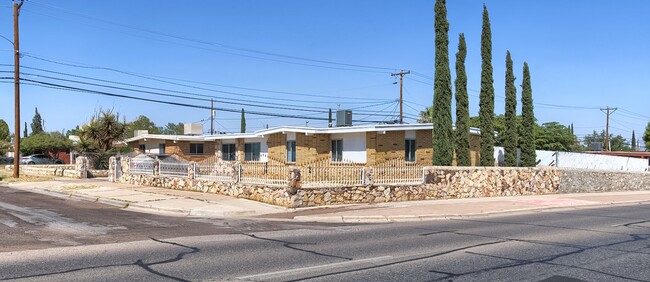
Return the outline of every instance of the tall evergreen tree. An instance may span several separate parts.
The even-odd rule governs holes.
[[[633,129],[632,133],[631,148],[632,151],[636,151],[637,147],[636,149],[637,146],[636,141],[635,132]]]
[[[455,145],[456,158],[458,166],[471,166],[469,122],[468,100],[467,85],[467,78],[465,70],[465,61],[467,52],[465,38],[463,32],[459,36],[458,52],[456,54],[456,71],[455,88],[456,110],[456,122]]]
[[[434,89],[433,120],[433,165],[450,166],[453,158],[453,134],[451,114],[451,101],[452,97],[451,88],[451,79],[448,54],[448,36],[449,24],[446,17],[446,0],[436,0],[434,7],[435,13],[435,66]]]
[[[39,113],[37,108],[35,108],[35,115],[34,115],[31,123],[32,135],[35,135],[40,133],[44,133],[43,126],[43,122],[40,113]]]
[[[24,126],[23,137],[26,137],[24,138],[28,137],[28,136],[27,121],[26,123],[25,121]]]
[[[512,167],[517,166],[517,126],[516,103],[517,105],[515,82],[515,77],[513,73],[513,64],[509,50],[507,51],[506,60],[505,91],[505,126],[503,142],[504,150],[504,160],[505,166]]]
[[[491,30],[487,8],[484,3],[481,45],[482,68],[481,75],[480,100],[480,106],[479,113],[481,134],[480,135],[480,166],[494,166],[494,132],[493,128],[494,106],[493,70],[491,61],[492,59],[492,53]]]
[[[535,122],[530,75],[528,64],[524,62],[523,72],[522,93],[522,118],[521,147],[521,166],[532,167],[536,166],[535,138],[534,134]]]
[[[245,133],[246,131],[246,127],[245,112],[243,108],[242,107],[241,114],[241,133]]]

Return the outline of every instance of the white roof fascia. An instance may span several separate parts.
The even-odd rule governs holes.
[[[170,135],[148,134],[141,135],[125,140],[127,142],[131,142],[147,138],[152,139],[168,140],[187,141],[209,141],[230,139],[253,138],[262,138],[266,135],[277,133],[284,133],[291,132],[307,134],[324,134],[347,133],[374,132],[397,131],[420,130],[433,130],[433,123],[423,123],[421,124],[386,124],[358,126],[323,128],[284,126],[260,130],[253,133],[240,133],[212,135],[198,136],[176,135]],[[480,129],[476,128],[470,128],[470,134],[475,135],[480,135]]]
[[[132,142],[141,140],[146,139],[158,140],[187,141],[205,141],[205,137],[202,135],[172,135],[152,134],[145,134],[137,136],[125,140],[125,142]]]

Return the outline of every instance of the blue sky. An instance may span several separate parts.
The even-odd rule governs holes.
[[[326,118],[328,108],[354,109],[354,119],[370,122],[395,119],[399,88],[390,73],[403,69],[414,71],[405,77],[405,121],[410,122],[433,98],[432,80],[434,67],[433,1],[275,1],[126,1],[30,0],[25,2],[20,18],[23,78],[109,93],[204,106],[210,102],[158,96],[73,82],[78,81],[124,88],[149,87],[147,91],[201,98],[216,97],[215,107],[253,112]],[[492,25],[495,108],[497,114],[504,112],[505,52],[510,49],[515,65],[516,85],[520,85],[523,61],[530,64],[536,117],[540,123],[554,121],[567,125],[573,123],[578,137],[605,128],[605,114],[598,109],[607,106],[620,108],[611,117],[610,131],[630,139],[632,129],[640,137],[650,117],[649,107],[650,23],[646,21],[649,1],[501,1],[486,1]],[[203,122],[205,131],[209,129],[209,110],[184,107],[60,90],[29,85],[22,85],[21,120],[30,123],[36,106],[42,114],[47,131],[69,129],[85,122],[97,108],[112,108],[130,121],[142,113],[160,125],[170,122]],[[465,33],[468,45],[467,68],[471,115],[478,114],[478,92],[480,84],[480,44],[482,1],[456,0],[447,4],[448,12],[452,77],[459,33]],[[260,129],[264,126],[305,125],[307,120],[246,114],[248,131]],[[0,104],[0,117],[13,126],[13,86],[4,82],[0,86],[5,102]],[[216,111],[218,131],[235,132],[239,131],[239,112]],[[0,6],[0,35],[12,39],[12,8],[8,0]],[[10,71],[13,60],[10,43],[0,38],[0,71]],[[309,126],[325,126],[327,121],[311,120]],[[78,76],[104,80],[89,80]]]

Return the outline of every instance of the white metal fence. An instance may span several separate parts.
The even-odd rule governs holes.
[[[159,161],[158,166],[154,167],[154,160],[147,157],[137,157],[130,160],[130,173],[153,175],[156,168],[158,175],[165,176],[188,177],[190,172],[190,166],[194,166],[194,179],[224,182],[239,182],[253,184],[274,185],[287,186],[290,176],[290,165],[274,162],[247,162],[240,164],[217,162],[212,160],[205,162],[195,163],[176,161]],[[371,179],[366,173],[372,171],[372,181],[376,184],[382,185],[417,184],[424,182],[423,167],[415,164],[406,162],[402,159],[396,159],[381,163],[369,168],[363,164],[348,162],[340,163],[318,162],[300,167],[302,187],[346,186],[367,185]]]
[[[134,158],[129,160],[129,165],[131,173],[138,174],[153,174],[154,170],[154,161],[153,159],[143,158]]]
[[[240,165],[238,171],[240,182],[246,183],[257,184],[280,185],[287,185],[289,178],[289,167],[285,165],[270,165],[267,163],[245,163]]]
[[[187,177],[190,163],[176,162],[159,162],[159,175],[168,176],[183,176]]]
[[[210,180],[222,182],[232,182],[235,177],[232,172],[224,171],[219,171],[218,167],[214,164],[201,164],[197,163],[195,170],[195,179],[206,180]]]
[[[375,184],[419,184],[424,182],[423,167],[421,166],[417,166],[414,164],[406,164],[408,165],[396,166],[381,166],[374,168],[374,180],[373,178]]]
[[[363,167],[355,166],[349,166],[314,167],[305,167],[301,169],[301,179],[303,186],[307,187],[330,186],[355,186],[364,184]]]

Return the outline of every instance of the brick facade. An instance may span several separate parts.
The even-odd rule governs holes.
[[[319,160],[326,159],[330,157],[331,145],[331,139],[330,134],[318,134],[308,135],[301,133],[296,133],[296,165],[301,165],[306,163],[310,163]]]
[[[376,143],[375,150],[374,163],[379,163],[393,159],[405,158],[405,131],[386,131],[385,133],[381,132],[376,132]]]
[[[275,133],[268,136],[267,142],[269,159],[275,160],[277,161],[286,162],[287,158],[286,146],[287,138],[286,134],[279,133]]]
[[[428,166],[432,165],[433,150],[432,147],[432,130],[417,130],[416,133],[416,137],[415,141],[416,145],[416,151],[415,156],[417,165]]]
[[[165,140],[165,155],[177,155],[189,161],[200,161],[204,160],[209,157],[214,156],[215,152],[215,142],[198,142],[180,141],[176,141],[176,143],[172,140]],[[204,143],[204,153],[201,155],[190,155],[190,143]]]

